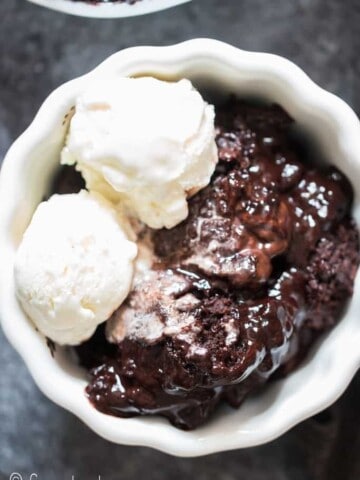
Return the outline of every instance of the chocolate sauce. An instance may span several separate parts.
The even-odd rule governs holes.
[[[259,107],[232,99],[217,111],[216,121],[219,162],[209,185],[189,200],[189,214],[186,220],[170,230],[148,231],[155,246],[156,259],[150,276],[137,285],[111,321],[125,317],[134,321],[145,316],[157,319],[164,327],[158,337],[150,339],[131,336],[114,345],[107,342],[104,326],[100,326],[92,339],[77,348],[80,361],[90,372],[90,382],[85,392],[99,411],[122,417],[157,414],[165,416],[178,428],[191,429],[203,424],[221,400],[237,408],[247,395],[275,376],[287,374],[296,367],[318,335],[337,323],[352,292],[353,283],[359,261],[359,241],[357,231],[351,217],[352,187],[342,173],[332,167],[316,167],[299,152],[291,137],[292,119],[279,106]],[[63,182],[59,176],[55,191],[66,192],[71,180]]]

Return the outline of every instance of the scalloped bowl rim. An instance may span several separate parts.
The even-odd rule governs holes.
[[[277,95],[283,95],[287,110],[303,113],[315,130],[321,116],[335,132],[328,141],[334,141],[343,154],[341,161],[353,177],[360,176],[360,123],[351,108],[339,98],[319,87],[298,67],[284,58],[269,54],[243,51],[219,41],[207,39],[197,39],[166,47],[133,47],[114,54],[92,71],[57,88],[45,101],[27,130],[16,140],[7,153],[0,175],[0,201],[3,211],[0,221],[0,257],[3,267],[0,271],[0,316],[3,329],[9,341],[22,357],[39,388],[53,401],[74,414],[101,436],[115,443],[151,447],[174,455],[188,457],[259,445],[273,440],[300,422],[327,407],[343,393],[360,365],[360,328],[353,320],[355,314],[360,311],[360,278],[357,274],[354,294],[343,320],[312,351],[309,357],[299,369],[285,379],[274,383],[259,395],[249,398],[239,410],[221,409],[220,413],[203,427],[191,432],[178,430],[159,417],[122,419],[104,415],[92,407],[83,393],[85,381],[79,372],[71,372],[58,361],[52,359],[42,337],[28,322],[15,300],[12,272],[15,247],[11,231],[14,226],[14,212],[26,209],[21,203],[19,181],[24,175],[27,153],[45,141],[45,133],[58,114],[68,107],[69,98],[73,99],[76,92],[95,77],[121,72],[122,75],[149,73],[161,76],[178,77],[179,73],[192,70],[215,72],[214,66],[244,75],[252,85],[261,90],[267,82]],[[360,192],[356,190],[354,216],[360,225]],[[229,82],[234,81],[228,71]],[[317,395],[309,394],[315,390]]]

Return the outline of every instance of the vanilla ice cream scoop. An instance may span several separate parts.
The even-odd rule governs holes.
[[[133,274],[133,262],[137,253],[136,244],[128,239],[129,232],[126,222],[107,200],[100,195],[83,191],[78,194],[56,195],[39,205],[17,251],[15,263],[15,283],[17,295],[26,313],[42,333],[58,344],[76,345],[89,338],[94,332],[98,324],[107,320],[123,301],[130,290]]]
[[[130,213],[152,228],[172,227],[186,218],[188,213],[187,198],[208,184],[218,159],[215,141],[214,108],[205,102],[189,81],[167,82],[148,77],[136,78],[117,78],[94,82],[77,98],[75,113],[71,120],[67,141],[62,153],[62,164],[75,164],[84,177],[89,190],[99,192],[112,200],[121,201]]]

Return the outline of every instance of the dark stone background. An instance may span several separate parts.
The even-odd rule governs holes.
[[[37,7],[23,0],[0,0],[0,153],[1,159],[13,140],[23,131],[48,93],[61,83],[89,70],[110,54],[125,47],[144,44],[165,45],[196,37],[214,37],[246,49],[266,51],[281,54],[295,61],[319,84],[340,96],[360,112],[360,1],[353,0],[196,0],[184,6],[142,17],[120,20],[93,20],[74,18]],[[360,378],[359,373],[344,396],[330,409],[298,426],[278,440],[262,447],[219,454],[197,459],[176,459],[149,449],[117,446],[100,439],[78,420],[43,397],[31,379],[22,361],[0,332],[0,480],[8,479],[12,471],[22,472],[24,480],[34,471],[40,480],[71,480],[72,475],[81,480],[95,480],[100,473],[102,480],[125,480],[145,478],[151,480],[190,478],[231,480],[235,479],[258,480],[360,480]]]

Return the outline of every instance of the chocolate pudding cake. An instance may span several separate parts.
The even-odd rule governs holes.
[[[353,291],[353,284],[359,261],[359,241],[357,229],[351,217],[352,188],[346,177],[333,166],[316,166],[316,159],[307,157],[293,138],[293,121],[281,107],[253,105],[233,98],[216,109],[216,138],[219,160],[209,185],[189,199],[189,216],[174,228],[156,230],[143,226],[140,235],[145,253],[150,251],[149,267],[144,275],[137,271],[133,288],[126,300],[107,323],[99,326],[92,338],[76,348],[79,361],[90,373],[86,392],[91,403],[100,411],[120,417],[155,414],[167,417],[173,425],[186,430],[195,428],[204,423],[221,401],[238,408],[245,397],[271,379],[287,374],[297,366],[318,336],[338,322]],[[54,182],[53,193],[75,192],[84,187],[82,177],[71,167],[63,167]]]

